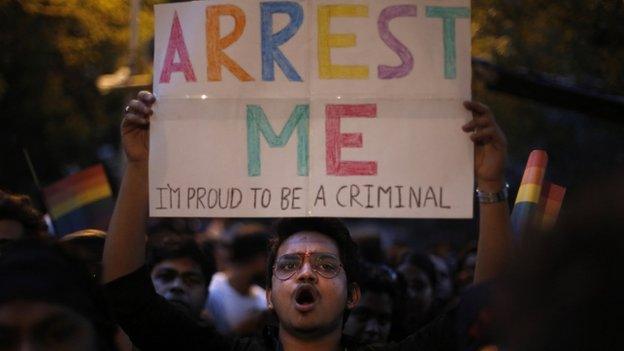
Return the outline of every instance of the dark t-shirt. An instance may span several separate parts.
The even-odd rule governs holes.
[[[282,349],[275,332],[267,327],[262,336],[235,338],[219,335],[213,327],[201,325],[194,319],[176,308],[155,292],[147,271],[144,267],[136,271],[113,281],[105,285],[105,291],[117,321],[135,345],[143,351],[158,350],[203,350],[270,351]],[[382,346],[358,345],[343,337],[343,344],[347,350],[412,351],[456,351],[457,340],[454,321],[457,309],[453,309],[402,341]]]

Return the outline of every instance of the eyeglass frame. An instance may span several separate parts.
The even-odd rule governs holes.
[[[342,269],[344,272],[344,267],[339,257],[333,254],[326,252],[315,252],[308,251],[304,252],[287,253],[282,255],[276,258],[272,268],[273,274],[276,278],[282,281],[286,281],[290,279],[295,275],[300,272],[303,267],[305,263],[305,259],[309,257],[311,258],[315,255],[326,255],[331,257],[337,260],[338,264],[338,268],[335,275],[330,277],[327,277],[316,268],[314,266],[310,260],[310,265],[313,271],[317,274],[327,279],[333,279],[339,275]],[[299,257],[301,266],[297,269],[292,272],[288,277],[284,278],[280,278],[276,273],[276,267],[281,257],[288,256],[289,255],[294,255]]]

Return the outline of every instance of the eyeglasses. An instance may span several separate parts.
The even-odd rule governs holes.
[[[277,278],[281,280],[287,280],[300,271],[303,265],[305,258],[309,256],[309,260],[312,270],[327,279],[332,279],[338,275],[342,266],[339,259],[332,254],[315,252],[314,253],[307,252],[301,253],[286,254],[278,257],[273,267],[274,273]]]

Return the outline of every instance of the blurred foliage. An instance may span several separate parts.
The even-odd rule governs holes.
[[[624,95],[624,2],[620,0],[567,0],[563,1],[511,0],[474,0],[472,4],[472,17],[473,55],[489,61],[507,69],[530,73],[537,72],[563,85],[570,85],[605,94]],[[551,180],[569,187],[585,185],[598,174],[624,167],[624,121],[618,123],[516,97],[511,95],[487,90],[482,82],[474,81],[473,96],[491,106],[508,137],[510,156],[510,173],[508,177],[511,184],[517,186],[520,180],[527,157],[532,148],[543,148],[550,154],[548,173]]]
[[[472,4],[472,13],[473,55],[506,67],[519,68],[556,75],[566,83],[571,83],[624,96],[624,14],[624,2],[620,0],[567,0],[551,1],[529,0],[474,0]]]
[[[130,6],[128,1],[116,0],[35,0],[15,1],[5,0],[0,2],[0,114],[4,123],[0,133],[3,151],[0,156],[0,186],[16,191],[33,193],[34,185],[22,152],[27,149],[43,184],[47,184],[62,177],[68,169],[87,166],[97,162],[96,153],[99,145],[117,138],[120,109],[125,98],[121,92],[102,97],[94,83],[99,75],[114,72],[119,66],[128,65]],[[152,38],[153,26],[152,1],[143,1],[139,19],[141,25],[139,35],[140,48],[144,53],[136,64],[140,73],[149,71],[148,42]]]

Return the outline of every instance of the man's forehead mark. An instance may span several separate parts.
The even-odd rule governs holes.
[[[333,253],[332,251],[338,252],[338,247],[333,239],[323,233],[310,231],[303,231],[294,234],[287,238],[280,246],[278,251],[282,254],[288,252],[288,253],[301,252],[314,252],[321,251],[327,253]],[[316,245],[325,247],[330,246],[332,250],[323,249],[322,251],[308,246],[318,246]],[[290,247],[293,245],[302,245],[306,248],[302,249],[300,248]]]

